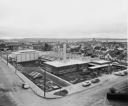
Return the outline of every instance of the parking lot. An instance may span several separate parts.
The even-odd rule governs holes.
[[[113,65],[111,66],[107,67],[109,66],[99,68],[94,70],[89,70],[89,68],[86,72],[81,70],[79,71],[68,73],[60,75],[58,75],[59,77],[68,81],[73,84],[79,83],[85,81],[95,78],[96,78],[105,74],[111,74],[112,72],[116,72],[127,69],[124,67],[119,66],[115,65]]]
[[[61,89],[61,87],[65,87],[69,85],[69,84],[62,80],[57,78],[57,77],[47,72],[45,74],[43,70],[40,66],[39,68],[39,63],[36,61],[30,61],[32,62],[28,62],[18,63],[17,65],[14,63],[12,63],[13,65],[14,66],[23,74],[28,78],[39,87],[43,90],[44,90],[44,85],[45,87],[45,91],[48,92],[59,89]],[[44,77],[44,73],[45,75],[47,77]],[[45,81],[44,80],[45,78]],[[44,84],[45,83],[45,86]]]
[[[23,74],[34,83],[40,88],[43,90],[45,90],[47,92],[53,91],[54,90],[62,88],[61,87],[48,77],[48,75],[46,75],[47,77],[45,79],[44,75],[43,71],[42,73],[40,66],[39,68],[39,65],[37,61],[30,61],[32,62],[28,62],[18,63],[17,65],[14,63],[10,63],[12,64]],[[45,89],[44,87],[45,85]]]
[[[44,72],[41,71],[41,67],[39,67],[39,65],[38,61],[31,61],[33,62],[28,62],[18,63],[17,67],[18,69],[19,70],[28,78],[39,87],[43,90],[44,90],[44,85],[45,87],[45,91],[48,92],[59,89],[61,89],[61,87],[65,87],[69,85],[68,84],[59,79],[56,78],[56,75],[55,77],[50,74],[46,73],[45,72],[46,76],[46,80],[44,81],[45,77],[44,79]],[[111,66],[102,67],[92,70],[91,70],[88,68],[88,70],[79,70],[74,72],[70,72],[65,74],[57,75],[57,77],[58,77],[65,80],[70,83],[75,84],[89,80],[96,78],[105,74],[111,74],[113,72],[117,72],[125,69],[127,68],[115,65],[111,65]],[[88,65],[88,67],[93,67],[92,66],[92,65]],[[13,64],[13,65],[17,66],[14,64]],[[45,86],[44,84],[45,81]]]
[[[34,83],[43,90],[46,90],[44,91],[48,92],[62,88],[61,87],[61,86],[53,81],[53,79],[52,81],[46,73],[44,74],[41,70],[40,68],[34,67],[36,68],[32,67],[34,68],[27,68],[29,67],[23,69],[25,70],[21,72]],[[44,87],[45,85],[45,89]]]

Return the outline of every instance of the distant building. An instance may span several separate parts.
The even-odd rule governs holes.
[[[97,59],[96,60],[92,60],[94,61],[90,62],[98,65],[102,65],[112,63],[110,61]]]
[[[27,49],[28,50],[20,50],[16,52],[11,52],[13,53],[9,54],[9,59],[11,60],[12,59],[16,59],[17,62],[24,62],[29,61],[38,60],[39,56],[39,51]]]

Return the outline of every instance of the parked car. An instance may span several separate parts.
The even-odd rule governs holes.
[[[56,85],[52,85],[53,90],[54,89],[58,89],[59,87]]]
[[[119,63],[117,62],[113,62],[112,65],[119,65]]]
[[[96,83],[100,82],[100,79],[96,78],[91,80],[92,83]]]
[[[124,76],[127,75],[123,72],[115,72],[114,75],[120,76]]]
[[[70,81],[71,83],[75,83],[78,79],[78,78],[75,79]]]
[[[123,72],[125,75],[128,75],[128,71],[127,70]]]
[[[83,82],[82,85],[84,87],[90,86],[91,84],[91,82],[89,81],[85,81],[87,82]]]
[[[22,88],[27,89],[31,88],[30,87],[27,83],[23,83],[22,86]]]
[[[69,93],[68,92],[65,88],[64,90],[58,91],[54,93],[54,95],[65,96]]]

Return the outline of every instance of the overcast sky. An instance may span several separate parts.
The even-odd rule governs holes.
[[[126,22],[126,9],[128,2],[127,3],[128,0],[0,0],[0,38],[16,38],[33,37],[64,38],[83,38],[93,37],[97,37],[126,38],[127,23]]]

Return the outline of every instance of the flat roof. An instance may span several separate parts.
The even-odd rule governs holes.
[[[25,49],[27,50],[21,50],[14,52],[13,51],[10,55],[9,53],[9,57],[13,57],[12,58],[16,56],[14,55],[22,54],[23,53],[36,52],[38,53],[39,51],[34,50],[30,49]]]
[[[111,61],[103,60],[97,59],[99,60],[94,60],[91,62],[101,64],[108,63]]]
[[[28,49],[24,50],[20,50],[12,53],[17,53],[15,54],[20,53],[33,52],[38,52],[35,50]]]
[[[68,60],[64,62],[65,61],[59,61],[55,60],[57,61],[53,61],[43,62],[45,63],[52,66],[57,67],[70,66],[71,65],[80,64],[89,63],[89,61],[85,61],[84,59],[84,61],[80,60],[74,60],[70,59],[72,60]]]
[[[88,68],[91,69],[95,69],[104,67],[109,65],[110,64],[106,64],[102,65],[96,65]]]
[[[44,55],[42,56],[41,57],[42,62],[43,61],[47,61],[45,60],[49,61],[47,60],[52,61],[56,60],[56,58],[54,57],[49,56],[45,55]]]

